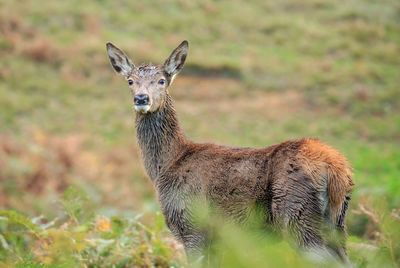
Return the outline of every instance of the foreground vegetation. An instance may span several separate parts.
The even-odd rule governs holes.
[[[179,117],[187,136],[196,141],[208,141],[235,146],[261,147],[288,139],[304,137],[316,137],[342,151],[353,165],[356,185],[348,216],[349,252],[351,261],[361,267],[394,267],[400,265],[399,227],[400,187],[400,70],[400,25],[399,21],[400,5],[397,1],[350,0],[345,2],[337,0],[275,1],[174,1],[22,1],[0,0],[0,158],[0,266],[40,267],[48,265],[65,266],[185,266],[185,261],[181,246],[171,238],[163,223],[152,187],[143,170],[135,139],[131,106],[126,85],[112,71],[105,50],[105,41],[112,41],[125,50],[138,64],[143,61],[161,62],[181,40],[188,39],[191,45],[186,67],[171,89]],[[215,251],[224,267],[310,266],[310,260],[298,255],[284,242],[268,237],[257,240],[232,226],[221,230]]]
[[[65,192],[61,205],[66,213],[65,217],[57,218],[49,221],[42,216],[30,219],[13,211],[0,211],[0,229],[2,233],[0,237],[3,249],[0,256],[6,263],[25,267],[29,266],[40,267],[47,265],[59,265],[65,267],[110,267],[114,266],[123,267],[130,267],[134,266],[143,267],[159,266],[164,267],[179,265],[178,259],[182,257],[182,246],[165,236],[162,216],[158,213],[154,225],[145,226],[138,220],[139,216],[127,219],[115,217],[94,216],[90,199],[83,193],[76,189],[70,188]]]
[[[186,263],[182,245],[170,238],[166,232],[161,213],[156,213],[154,223],[146,226],[141,223],[139,216],[127,218],[114,216],[110,218],[96,215],[90,199],[80,190],[68,188],[60,202],[65,216],[49,220],[42,216],[30,219],[23,215],[11,210],[0,211],[0,243],[2,247],[0,258],[5,266],[30,267],[116,267],[183,267]],[[341,265],[333,260],[327,260],[317,255],[301,255],[293,249],[287,241],[267,234],[263,236],[251,230],[244,230],[232,225],[221,225],[221,221],[208,219],[205,224],[214,229],[216,234],[207,259],[200,259],[190,266],[223,267],[322,267],[337,267]],[[364,243],[359,237],[351,236],[348,243],[349,255],[353,262],[359,266],[394,267],[399,263],[400,235],[400,210],[395,210],[388,214],[387,207],[379,207],[371,208],[361,205],[357,213],[366,216],[374,225],[375,243]]]

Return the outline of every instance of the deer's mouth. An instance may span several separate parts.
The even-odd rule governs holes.
[[[146,104],[142,104],[140,105],[134,105],[134,107],[135,111],[140,113],[145,114],[150,110],[150,105]]]

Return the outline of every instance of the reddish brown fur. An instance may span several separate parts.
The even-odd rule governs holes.
[[[308,173],[312,178],[316,186],[319,187],[322,174],[326,174],[328,178],[328,194],[332,212],[332,221],[336,222],[339,216],[344,196],[349,194],[354,183],[352,177],[351,167],[343,155],[331,147],[322,143],[318,140],[314,139],[304,139],[304,141],[297,156]]]

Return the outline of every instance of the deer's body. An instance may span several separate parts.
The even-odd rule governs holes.
[[[343,241],[333,245],[325,238],[322,229],[327,226],[332,227],[332,234],[336,229],[343,233],[345,229],[344,221],[351,188],[353,184],[349,165],[343,156],[332,148],[314,139],[292,140],[260,149],[246,148],[235,148],[210,144],[202,144],[194,143],[187,139],[181,130],[172,101],[166,89],[183,66],[187,51],[187,43],[183,42],[171,55],[162,67],[148,66],[134,67],[124,53],[112,45],[107,46],[111,61],[116,71],[124,75],[135,84],[135,108],[138,112],[136,119],[137,136],[146,170],[155,186],[167,225],[171,231],[184,245],[188,253],[200,253],[207,242],[206,232],[202,231],[193,220],[192,200],[194,196],[205,200],[216,206],[223,215],[234,220],[240,224],[246,223],[254,208],[261,209],[265,223],[270,224],[293,236],[299,247],[306,249],[321,249],[334,254],[343,260],[347,259]],[[152,87],[163,88],[156,91],[144,90]],[[154,79],[159,79],[159,86],[154,86]],[[147,98],[143,97],[142,91],[151,96]]]

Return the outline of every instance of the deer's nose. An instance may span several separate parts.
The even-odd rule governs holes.
[[[149,103],[149,95],[145,94],[138,94],[134,96],[134,104],[137,105],[148,105]]]

